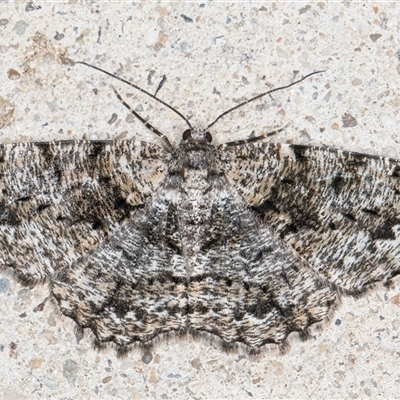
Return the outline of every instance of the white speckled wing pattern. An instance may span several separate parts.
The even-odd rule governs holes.
[[[400,161],[324,148],[259,142],[254,144],[216,148],[200,134],[186,139],[170,154],[156,146],[135,141],[77,141],[4,145],[0,147],[0,268],[10,271],[21,282],[30,286],[49,281],[51,291],[63,314],[73,319],[80,329],[88,328],[94,333],[97,346],[113,342],[121,355],[134,346],[149,347],[157,338],[172,335],[210,335],[218,338],[226,350],[241,347],[252,353],[257,353],[270,343],[284,349],[291,331],[307,337],[309,327],[331,316],[341,294],[358,295],[377,282],[387,283],[400,272],[398,257]]]
[[[30,143],[0,145],[0,260],[2,268],[9,269],[20,282],[32,286],[38,283],[51,280],[55,273],[72,264],[75,260],[89,252],[109,236],[125,220],[129,218],[136,208],[142,207],[147,196],[160,185],[165,176],[166,170],[162,157],[163,152],[159,147],[139,142],[113,141],[62,141],[64,142]]]
[[[238,160],[228,173],[233,186],[259,216],[263,224],[267,224],[284,243],[295,251],[315,271],[324,279],[345,293],[357,295],[376,282],[386,282],[400,272],[399,245],[400,223],[400,161],[386,158],[328,148],[297,145],[260,143],[233,148],[234,159]],[[245,168],[241,168],[242,160],[247,160]]]

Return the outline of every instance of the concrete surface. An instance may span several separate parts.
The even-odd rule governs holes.
[[[216,142],[246,137],[291,122],[290,127],[273,140],[297,143],[326,145],[399,158],[400,5],[395,2],[302,2],[160,2],[14,2],[3,0],[0,4],[0,125],[2,142],[82,138],[136,138],[155,140],[119,103],[109,85],[114,84],[128,100],[177,144],[185,124],[130,88],[88,68],[69,65],[67,59],[82,60],[105,68],[153,92],[164,75],[168,78],[158,95],[202,126],[238,102],[270,88],[287,84],[297,77],[316,70],[326,70],[322,74],[231,115],[212,128]],[[400,339],[400,284],[391,290],[379,289],[358,300],[345,299],[341,308],[324,330],[305,343],[292,343],[292,350],[286,355],[268,354],[256,359],[238,354],[225,354],[213,344],[191,339],[161,343],[148,355],[133,351],[122,361],[111,351],[99,353],[92,349],[89,336],[76,343],[72,322],[61,318],[47,303],[42,311],[34,310],[49,294],[46,288],[27,289],[4,277],[0,279],[0,397],[4,399],[154,399],[377,398],[398,398],[400,391]]]

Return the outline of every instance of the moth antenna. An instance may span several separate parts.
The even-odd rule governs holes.
[[[128,85],[145,94],[163,105],[172,111],[185,121],[189,128],[193,129],[193,128],[188,119],[181,113],[173,107],[167,103],[155,96],[159,90],[160,90],[166,79],[164,79],[164,75],[162,80],[159,85],[154,95],[131,82],[126,80],[111,73],[105,70],[95,66],[82,61],[77,61],[74,63],[84,65],[94,69],[112,77]]]
[[[292,83],[285,86],[279,87],[260,94],[233,107],[224,112],[217,117],[213,122],[208,125],[206,129],[208,129],[214,125],[217,121],[233,111],[251,102],[277,91],[289,88],[299,83],[313,75],[321,73],[326,71],[321,70],[323,71],[315,71]]]
[[[173,149],[174,149],[167,136],[165,135],[147,121],[138,113],[127,103],[125,101],[121,96],[114,86],[111,85],[111,87],[114,92],[119,100],[137,119],[144,124],[145,127],[162,139],[162,140],[166,146],[166,150],[167,150],[172,153]]]
[[[218,148],[221,149],[231,146],[238,146],[259,141],[271,136],[272,136],[283,131],[290,125],[291,125],[291,122],[290,122],[283,127],[273,131],[254,137],[251,137],[247,139],[233,141],[221,144]]]

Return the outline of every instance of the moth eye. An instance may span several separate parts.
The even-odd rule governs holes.
[[[187,139],[191,138],[191,129],[188,129],[184,131],[182,137],[183,140],[189,140]]]
[[[213,142],[212,141],[212,135],[207,131],[205,134],[206,141],[209,143]]]

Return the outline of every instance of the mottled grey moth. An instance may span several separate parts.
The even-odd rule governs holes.
[[[378,282],[387,284],[399,273],[400,197],[400,161],[323,147],[270,143],[257,138],[214,146],[208,129],[196,129],[180,114],[189,125],[177,147],[172,146],[168,139],[133,110],[132,112],[150,129],[163,139],[163,147],[134,140],[94,141],[81,140],[40,143],[5,144],[0,146],[0,268],[11,273],[21,283],[31,287],[45,283],[49,285],[52,297],[63,314],[75,321],[79,331],[92,330],[98,347],[113,343],[121,355],[134,346],[147,348],[158,338],[190,334],[217,338],[225,349],[243,348],[250,353],[257,353],[270,344],[286,350],[289,335],[294,332],[306,339],[310,327],[330,318],[342,295],[358,296]]]

